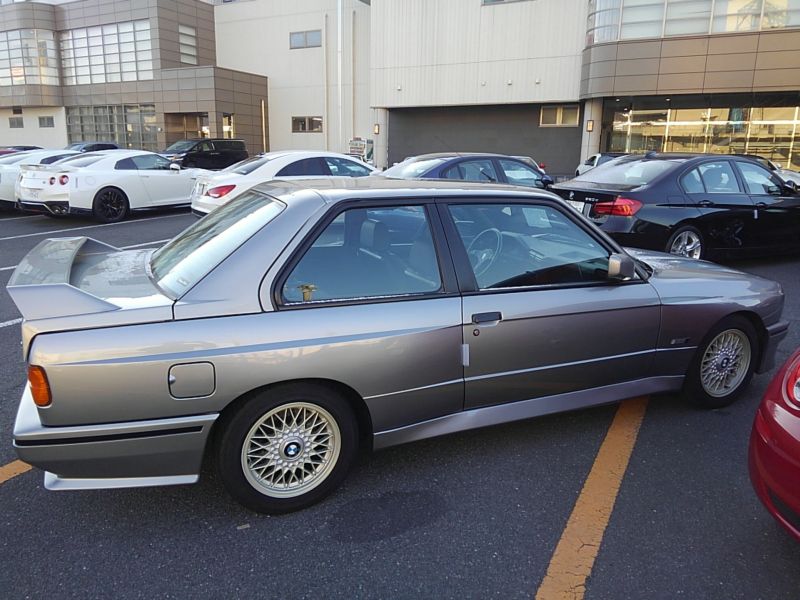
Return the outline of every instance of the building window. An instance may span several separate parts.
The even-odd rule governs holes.
[[[30,84],[53,85],[59,85],[58,61],[54,33],[48,30],[32,29],[0,32],[0,86],[26,85]]]
[[[50,116],[38,116],[39,128],[54,128],[54,117]]]
[[[322,116],[313,116],[311,117],[292,117],[292,132],[323,132],[322,123]]]
[[[196,28],[183,25],[178,25],[179,35],[180,59],[181,63],[194,65],[198,65],[197,40]]]
[[[153,60],[149,19],[63,31],[59,35],[62,71],[65,85],[76,85],[153,79]]]
[[[222,128],[222,137],[227,139],[231,139],[235,137],[235,126],[234,115],[230,113],[223,113]]]
[[[122,148],[132,148],[154,151],[158,150],[156,111],[153,104],[134,104],[130,105],[102,105],[66,107],[68,141],[72,143],[86,141],[114,142]]]
[[[9,117],[9,128],[23,128],[24,126],[23,121],[23,117]]]
[[[622,8],[620,38],[625,39],[631,39],[655,37],[660,37],[662,33],[665,5],[664,0],[640,0],[636,2],[624,2]]]
[[[524,1],[531,1],[529,0],[482,0],[482,4],[485,5],[508,4],[509,3]]]
[[[673,0],[667,4],[664,35],[668,36],[675,35],[682,35],[703,34],[708,32],[712,5],[712,0]]]
[[[560,126],[571,127],[578,127],[580,109],[579,105],[550,105],[541,107],[540,116],[540,127],[556,127]]]
[[[292,32],[290,34],[290,49],[297,49],[304,48],[319,47],[322,45],[321,30],[310,30],[312,31]]]
[[[616,40],[619,34],[620,0],[590,0],[587,27],[587,34],[586,45],[589,46],[595,44]]]

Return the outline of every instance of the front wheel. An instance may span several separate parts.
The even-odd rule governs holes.
[[[129,211],[129,204],[128,199],[124,192],[116,188],[103,188],[95,196],[92,210],[94,218],[103,223],[113,223],[121,221],[125,219]]]
[[[747,386],[753,374],[756,361],[759,355],[759,343],[754,327],[746,318],[738,316],[732,316],[724,319],[712,328],[699,347],[690,367],[684,389],[684,395],[693,403],[704,408],[721,408],[732,404]]]
[[[352,410],[344,398],[324,387],[308,384],[300,384],[270,389],[252,398],[229,415],[225,415],[220,423],[221,431],[217,451],[217,464],[222,482],[231,496],[249,509],[266,514],[280,514],[302,509],[319,501],[336,489],[345,477],[355,457],[357,449],[357,426]]]
[[[677,229],[670,237],[666,245],[665,251],[671,254],[694,259],[700,259],[704,258],[706,254],[706,250],[703,237],[700,231],[694,227],[690,226],[684,226]]]

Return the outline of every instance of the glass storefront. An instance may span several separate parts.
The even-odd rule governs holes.
[[[662,100],[666,107],[655,107],[652,99],[639,100],[644,106],[640,108],[613,100],[606,100],[605,121],[606,150],[614,152],[645,152],[649,151],[733,154],[754,154],[770,159],[786,168],[800,170],[800,101],[793,106],[727,106],[723,104],[699,108],[691,107],[672,107],[668,101]]]
[[[622,40],[716,33],[757,31],[800,26],[800,0],[589,0],[586,45]]]
[[[70,143],[85,141],[105,141],[114,142],[122,148],[139,149],[157,151],[157,131],[155,106],[150,104],[134,105],[103,105],[70,107],[66,107],[68,139]]]

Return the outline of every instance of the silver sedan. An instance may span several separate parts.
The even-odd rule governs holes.
[[[784,298],[779,284],[706,262],[622,249],[553,194],[510,187],[365,178],[360,180],[276,181],[253,188],[202,219],[160,249],[122,251],[86,237],[46,240],[33,249],[15,270],[7,288],[24,317],[23,350],[30,369],[14,429],[14,444],[21,459],[45,470],[48,489],[87,489],[191,483],[197,481],[203,456],[213,452],[223,483],[234,498],[255,511],[281,513],[304,508],[331,493],[345,477],[359,448],[380,448],[469,429],[612,402],[643,394],[680,392],[701,407],[722,407],[734,401],[755,373],[769,369],[788,324],[781,319]]]

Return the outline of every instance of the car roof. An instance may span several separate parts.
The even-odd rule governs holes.
[[[488,200],[493,197],[514,198],[528,198],[535,197],[553,199],[563,202],[556,194],[540,189],[498,184],[474,183],[454,180],[412,179],[389,178],[377,175],[359,178],[343,177],[331,177],[310,179],[290,180],[277,179],[257,185],[251,188],[286,202],[291,202],[291,197],[303,191],[317,193],[326,203],[334,203],[359,197],[360,199],[429,198],[433,195],[437,197],[468,198],[480,197]]]
[[[469,157],[487,157],[508,158],[520,160],[520,157],[511,155],[487,152],[439,152],[412,156],[403,160],[408,160],[419,161],[440,158],[446,159],[450,158]]]

